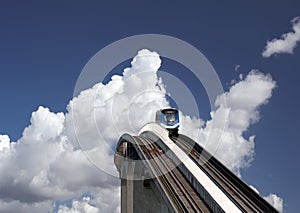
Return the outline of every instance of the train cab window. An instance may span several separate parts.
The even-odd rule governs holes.
[[[168,125],[169,124],[173,124],[174,123],[176,119],[175,114],[174,112],[167,112],[164,114],[164,118]]]

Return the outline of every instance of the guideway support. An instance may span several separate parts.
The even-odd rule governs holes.
[[[171,210],[172,206],[165,200],[167,200],[166,196],[157,185],[158,185],[157,180],[149,178],[148,172],[149,172],[148,168],[143,163],[139,157],[143,155],[137,153],[136,149],[139,149],[136,143],[138,143],[135,138],[129,135],[125,134],[120,138],[117,150],[115,156],[115,163],[120,175],[121,181],[121,213],[148,212],[160,212],[162,213],[175,212]]]

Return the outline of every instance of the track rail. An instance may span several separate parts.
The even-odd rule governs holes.
[[[148,161],[155,173],[160,176],[156,178],[160,178],[164,187],[166,188],[170,195],[176,203],[178,213],[179,212],[210,212],[209,210],[192,187],[190,185],[178,169],[176,168],[172,170],[170,169],[175,167],[173,162],[168,158],[164,155],[161,155],[162,151],[157,145],[150,140],[146,138],[140,137],[134,138],[140,141],[142,145],[142,149],[149,161]]]
[[[186,136],[182,135],[177,136],[179,137],[173,137],[171,138],[182,150],[186,152],[193,161],[214,181],[233,202],[241,208],[243,212],[279,212],[275,209],[255,192],[245,183],[237,177],[221,163],[207,152],[199,145]]]

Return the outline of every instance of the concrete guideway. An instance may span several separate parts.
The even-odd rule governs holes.
[[[168,131],[156,123],[151,123],[144,126],[137,137],[126,134],[121,137],[117,146],[115,157],[115,163],[118,169],[122,183],[121,195],[122,213],[126,212],[140,212],[141,206],[138,205],[144,205],[143,212],[248,212],[279,212],[230,171],[201,147],[189,138],[182,135],[170,138]],[[142,195],[148,193],[148,197],[143,198],[149,201],[136,204]],[[143,187],[139,182],[143,181]]]
[[[202,168],[205,172],[223,191],[227,196],[241,208],[243,212],[276,212],[278,211],[254,191],[245,183],[228,169],[225,166],[212,156],[204,149],[202,147],[186,136],[182,135],[178,135],[178,137],[173,137],[172,140],[184,151],[188,154],[193,161],[197,164],[199,168]]]

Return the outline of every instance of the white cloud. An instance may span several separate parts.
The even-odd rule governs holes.
[[[269,194],[268,196],[264,197],[264,199],[277,209],[279,212],[283,212],[283,199],[274,194]]]
[[[272,193],[267,196],[263,196],[264,199],[269,203],[276,209],[280,212],[283,212],[283,199],[274,194],[273,195]],[[260,194],[259,192],[254,186],[250,185],[250,186],[256,193]]]
[[[48,212],[52,212],[53,206],[51,201],[40,202],[36,203],[23,203],[19,201],[15,200],[10,201],[6,201],[0,200],[0,212],[3,213],[21,213],[25,212],[36,213]]]
[[[268,102],[269,99],[276,84],[272,79],[270,75],[265,75],[253,69],[245,78],[232,86],[229,91],[222,94],[218,97],[215,103],[217,109],[211,113],[212,119],[207,122],[205,127],[200,127],[196,125],[186,125],[189,130],[183,129],[183,132],[192,137],[213,154],[228,167],[237,174],[240,175],[240,169],[249,166],[254,154],[254,140],[255,136],[251,136],[248,138],[243,137],[243,133],[248,130],[250,124],[257,122],[259,119],[259,107]],[[227,120],[227,126],[224,127],[224,120]],[[185,122],[183,119],[183,126]],[[198,134],[192,134],[193,132]]]
[[[234,70],[237,71],[240,69],[240,65],[238,64],[236,64]]]
[[[120,212],[120,183],[116,169],[113,162],[114,150],[118,139],[122,133],[137,134],[142,125],[154,120],[156,110],[169,105],[165,97],[166,92],[162,80],[157,78],[157,71],[160,67],[161,61],[157,53],[142,49],[133,60],[130,68],[125,69],[122,76],[113,76],[110,82],[105,85],[100,83],[82,92],[76,97],[72,99],[67,107],[68,113],[54,113],[44,107],[40,107],[32,113],[31,124],[24,130],[23,135],[16,143],[10,141],[7,136],[0,136],[0,171],[1,175],[0,184],[0,204],[12,212],[15,207],[22,208],[22,212],[32,212],[31,207],[35,206],[41,213],[40,207],[45,205],[45,213],[49,203],[59,200],[73,200],[71,207],[61,206],[57,209],[61,212],[83,212],[88,210],[98,212]],[[212,114],[212,119],[206,122],[198,118],[192,118],[181,113],[182,126],[181,131],[195,139],[212,151],[214,146],[211,142],[212,135],[222,135],[216,154],[218,158],[239,175],[240,169],[249,165],[254,153],[254,136],[245,139],[242,134],[248,129],[249,125],[259,120],[259,107],[267,102],[271,96],[275,83],[269,75],[265,75],[257,71],[253,71],[231,87],[229,91],[219,96],[215,103],[217,108]],[[77,198],[87,193],[91,194],[93,198],[86,198],[81,201]],[[225,118],[229,122],[224,132],[222,122]],[[87,160],[86,156],[101,169],[98,169]],[[226,100],[227,105],[223,105],[222,99]],[[81,148],[86,151],[84,155]]]
[[[91,199],[89,198],[91,197],[83,197],[82,200],[73,200],[72,203],[72,207],[69,208],[65,205],[63,205],[59,206],[58,211],[56,212],[61,213],[100,213],[100,210],[96,207],[90,204]]]
[[[6,135],[0,135],[0,152],[4,151],[4,149],[9,149],[10,147],[10,140],[8,136]]]
[[[120,135],[125,132],[136,134],[141,126],[153,120],[155,110],[169,105],[164,96],[165,92],[163,86],[157,78],[156,72],[160,66],[161,61],[157,53],[142,49],[132,63],[132,67],[124,70],[123,76],[113,76],[111,81],[106,85],[100,83],[91,88],[84,91],[77,97],[73,98],[67,108],[69,113],[53,113],[45,107],[39,107],[36,112],[32,112],[31,123],[24,131],[23,136],[15,143],[10,143],[8,136],[0,136],[1,147],[0,158],[1,162],[0,167],[1,178],[0,183],[0,201],[8,200],[17,201],[18,205],[24,207],[24,212],[33,212],[25,206],[51,201],[72,199],[88,192],[97,196],[92,201],[104,212],[119,212],[120,188],[120,183],[116,169],[113,162],[114,148]],[[96,168],[86,159],[81,150],[79,144],[83,147],[89,157],[105,171],[116,176],[115,178]],[[69,211],[75,210],[74,205],[80,206],[76,201]],[[13,204],[7,205],[13,212]],[[81,144],[76,143],[77,139]]]
[[[270,41],[268,41],[262,53],[262,56],[267,58],[274,54],[282,53],[286,53],[293,54],[293,52],[300,40],[300,17],[296,17],[291,21],[293,24],[293,32],[286,33],[282,35],[280,39],[273,39]]]

